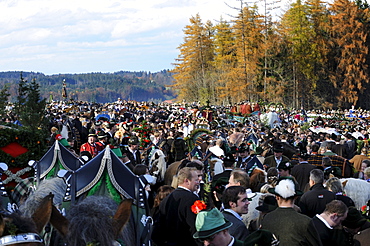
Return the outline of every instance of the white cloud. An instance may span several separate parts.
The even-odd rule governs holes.
[[[230,18],[227,14],[235,14],[235,10],[228,8],[223,0],[64,0],[1,0],[0,5],[0,64],[0,69],[4,71],[10,70],[39,71],[47,74],[67,72],[79,73],[78,72],[130,70],[156,71],[172,67],[172,64],[178,53],[177,48],[183,40],[183,28],[189,24],[189,19],[199,13],[203,21],[212,20],[219,20],[221,16],[226,19]],[[230,5],[238,6],[239,1],[234,0]]]

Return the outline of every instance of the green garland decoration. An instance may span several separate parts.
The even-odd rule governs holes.
[[[106,173],[106,182],[107,188],[112,197],[112,199],[118,203],[120,203],[122,201],[121,196],[119,192],[117,190],[113,185],[109,177],[108,173]]]
[[[119,193],[115,188],[112,183],[106,170],[105,169],[100,179],[95,186],[91,188],[87,195],[88,196],[96,195],[101,188],[104,182],[106,185],[106,187],[110,195],[115,202],[120,203],[122,199]]]
[[[91,196],[97,194],[103,182],[103,180],[105,176],[105,170],[102,176],[96,184],[96,185],[93,186],[89,191],[87,195],[87,196]]]
[[[50,172],[46,175],[46,179],[50,179],[51,178],[56,177],[57,172],[57,168],[56,166],[52,168]],[[65,169],[62,165],[59,159],[58,158],[57,164],[59,169],[58,168],[58,172],[60,170],[64,170]]]

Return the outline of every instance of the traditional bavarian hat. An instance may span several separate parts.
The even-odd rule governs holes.
[[[303,195],[303,192],[297,189],[297,185],[294,180],[290,177],[281,177],[278,181],[277,185],[273,188],[268,189],[268,192],[276,195],[286,199],[289,198]]]
[[[207,238],[221,231],[231,227],[234,224],[231,222],[226,220],[223,215],[217,208],[213,208],[212,210],[208,211],[202,211],[197,214],[195,225],[197,232],[194,233],[193,237],[197,239],[202,239]]]

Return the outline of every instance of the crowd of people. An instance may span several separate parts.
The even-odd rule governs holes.
[[[50,122],[50,146],[63,139],[66,147],[77,156],[83,156],[91,160],[109,145],[123,162],[136,175],[150,174],[150,157],[152,152],[159,149],[164,153],[167,167],[178,163],[171,183],[148,184],[149,200],[155,227],[151,236],[155,245],[255,245],[344,245],[361,245],[362,239],[370,236],[370,223],[365,211],[360,211],[351,197],[345,195],[341,178],[354,178],[370,183],[370,154],[367,141],[370,131],[366,111],[353,109],[332,111],[285,110],[277,107],[263,107],[255,103],[247,102],[228,107],[203,106],[196,104],[157,104],[117,99],[117,102],[104,104],[77,102],[72,103],[56,102],[48,104],[47,111]],[[258,213],[255,219],[247,215]]]

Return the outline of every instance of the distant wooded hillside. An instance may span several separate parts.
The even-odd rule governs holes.
[[[35,78],[40,86],[41,97],[49,99],[51,94],[54,100],[62,100],[62,93],[63,81],[65,78],[68,98],[77,101],[85,101],[102,103],[115,101],[119,98],[140,101],[150,101],[159,102],[172,99],[176,96],[173,90],[168,86],[172,84],[173,79],[171,74],[167,69],[156,73],[144,72],[137,72],[121,71],[113,73],[102,73],[70,74],[46,75],[42,73],[28,72],[23,72],[23,77],[29,81]],[[8,91],[10,94],[9,101],[13,102],[16,100],[18,84],[21,72],[19,71],[13,71],[11,72],[0,72],[0,89],[6,85],[9,87]]]

